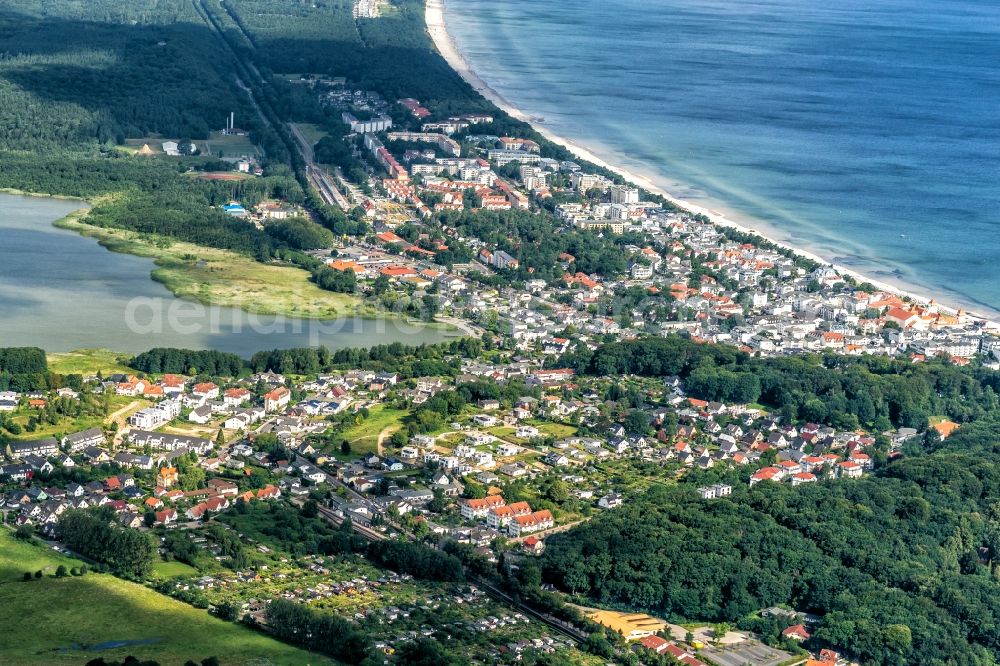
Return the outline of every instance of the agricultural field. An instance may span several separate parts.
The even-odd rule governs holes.
[[[215,655],[224,666],[236,666],[245,664],[276,665],[331,664],[329,660],[278,642],[244,627],[212,617],[208,613],[167,597],[145,587],[104,574],[89,573],[78,577],[54,578],[57,566],[78,567],[82,562],[58,554],[41,546],[18,541],[5,529],[0,532],[0,621],[5,629],[0,636],[0,652],[4,666],[68,665],[77,666],[99,656],[107,660],[121,660],[130,654],[142,659],[155,659],[165,666],[179,666],[189,659],[199,660]],[[24,572],[42,570],[43,578],[26,582],[22,580]]]
[[[200,171],[196,172],[192,171],[184,174],[205,180],[224,181],[238,181],[245,180],[255,177],[250,174],[236,171]]]

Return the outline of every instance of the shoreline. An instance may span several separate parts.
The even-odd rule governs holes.
[[[550,141],[562,146],[578,157],[613,172],[648,191],[661,196],[678,207],[691,213],[705,215],[713,224],[757,236],[779,247],[789,250],[802,257],[832,268],[842,275],[871,284],[879,289],[912,300],[915,304],[928,305],[932,301],[939,310],[953,315],[961,310],[970,318],[984,321],[989,329],[1000,329],[1000,311],[987,315],[967,306],[949,306],[935,296],[922,293],[926,288],[903,283],[896,284],[872,277],[862,272],[832,261],[816,253],[773,237],[773,233],[735,221],[716,211],[679,198],[654,183],[650,178],[610,164],[586,147],[563,137],[533,122],[533,117],[517,108],[484,81],[472,68],[448,31],[445,19],[445,0],[425,0],[425,22],[427,31],[439,53],[456,73],[477,92],[511,117],[531,125],[535,131]],[[971,307],[993,309],[981,304]],[[946,297],[945,301],[961,300]]]
[[[431,321],[416,320],[403,314],[372,309],[366,306],[361,298],[349,311],[341,313],[311,314],[288,312],[272,308],[237,303],[188,293],[164,275],[169,267],[165,265],[164,256],[148,248],[137,247],[134,241],[118,236],[114,233],[128,231],[105,229],[90,225],[84,220],[95,203],[84,198],[23,191],[7,188],[0,188],[0,194],[14,196],[83,202],[83,206],[51,222],[53,227],[96,240],[101,247],[110,252],[151,259],[156,267],[149,274],[149,280],[162,285],[174,298],[200,304],[209,307],[224,307],[239,310],[249,315],[273,316],[305,321],[333,321],[341,319],[353,319],[371,321],[391,321],[421,329],[440,330],[447,338],[456,339],[467,337],[480,338],[483,332],[472,324],[453,317],[439,316]],[[52,352],[66,354],[84,350],[73,350],[62,352]],[[218,249],[205,247],[209,251]]]
[[[383,313],[369,309],[360,298],[348,311],[332,313],[316,313],[294,312],[258,303],[250,304],[220,297],[215,298],[198,293],[193,293],[182,284],[170,279],[168,274],[170,270],[178,271],[170,256],[141,244],[145,241],[126,237],[128,230],[106,229],[89,225],[80,218],[85,209],[80,209],[52,222],[52,226],[94,240],[108,252],[119,253],[152,260],[155,267],[148,275],[152,281],[162,285],[173,298],[212,307],[229,308],[251,315],[282,317],[292,320],[311,321],[335,321],[341,319],[353,319],[375,321],[382,319],[405,323],[414,327],[440,328],[447,332],[455,331],[454,327],[430,322],[413,323],[396,313]],[[209,253],[230,254],[225,250],[195,246]],[[186,245],[181,241],[176,241],[174,245]],[[271,266],[278,269],[285,266]]]
[[[62,195],[20,190],[15,188],[0,188],[0,194],[6,194],[14,196],[46,198],[50,199],[70,201],[78,201],[86,203],[88,208],[92,205],[90,201],[85,198],[67,195]]]

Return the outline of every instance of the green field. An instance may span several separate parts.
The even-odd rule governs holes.
[[[260,151],[250,140],[248,136],[235,136],[223,135],[218,132],[212,132],[208,140],[202,143],[206,153],[214,157],[231,158],[260,158]]]
[[[402,427],[402,419],[409,413],[405,410],[392,409],[382,405],[378,405],[370,409],[370,414],[361,424],[353,426],[344,431],[341,436],[351,444],[352,450],[351,457],[368,454],[376,452],[379,434],[388,428],[387,437]],[[334,453],[339,455],[339,447]]]
[[[198,570],[191,566],[182,562],[174,560],[175,561],[159,561],[154,563],[152,569],[152,574],[155,578],[166,579],[198,575]]]
[[[81,577],[55,578],[51,575],[61,563],[68,568],[79,565],[78,561],[59,555],[42,547],[19,542],[6,529],[0,532],[0,620],[4,629],[0,636],[0,662],[8,666],[51,664],[82,664],[97,657],[118,661],[131,654],[142,659],[155,659],[165,666],[180,665],[189,659],[200,660],[215,654],[224,665],[250,664],[330,664],[328,660],[281,643],[239,625],[217,619],[207,613],[143,587],[105,574],[89,574]],[[45,578],[26,583],[21,580],[24,571],[45,570]],[[111,642],[129,642],[127,646],[100,648]]]
[[[206,304],[236,307],[252,313],[281,315],[304,318],[335,318],[344,316],[373,314],[372,310],[363,306],[359,296],[323,290],[310,281],[308,272],[296,267],[261,263],[235,252],[205,247],[152,235],[122,230],[94,227],[71,216],[57,222],[57,226],[95,238],[110,250],[153,258],[158,267],[152,274],[153,279],[164,284],[174,295]]]
[[[109,411],[107,415],[100,413],[88,413],[77,416],[61,415],[55,424],[44,422],[38,422],[34,430],[30,431],[27,427],[30,420],[40,414],[39,410],[29,407],[20,407],[15,411],[8,414],[8,418],[22,428],[22,432],[12,438],[18,440],[32,440],[52,436],[61,437],[62,435],[108,424],[116,416],[126,416],[121,410],[126,410],[131,405],[136,405],[129,413],[136,411],[140,405],[146,405],[140,399],[114,395],[109,397]],[[120,421],[119,426],[124,425]]]
[[[297,126],[303,135],[312,146],[319,142],[323,138],[327,136],[327,132],[322,128],[314,124],[306,123],[297,123]]]
[[[59,436],[92,428],[102,426],[106,419],[100,416],[83,416],[79,418],[61,417],[57,424],[39,423],[33,431],[29,431],[26,427],[29,421],[37,412],[33,409],[23,408],[14,413],[11,420],[22,428],[22,432],[12,438],[16,440],[22,440],[26,441],[40,439],[53,436]]]
[[[529,422],[539,429],[541,436],[550,436],[559,439],[570,437],[576,434],[577,428],[571,425],[549,422]]]
[[[215,655],[225,666],[331,664],[329,660],[286,645],[239,625],[216,619],[203,610],[199,610],[139,585],[121,580],[109,575],[91,573],[81,577],[53,578],[56,567],[62,564],[69,568],[80,565],[78,561],[57,554],[43,547],[16,541],[6,528],[0,532],[0,627],[0,662],[6,666],[67,665],[79,666],[96,657],[119,661],[130,654],[142,659],[155,659],[165,666],[179,666],[189,659],[199,660]],[[23,572],[41,569],[46,573],[44,579],[22,582]],[[125,646],[104,645],[125,642]]]
[[[135,372],[124,364],[131,358],[131,354],[122,354],[103,349],[83,349],[62,353],[51,353],[47,355],[48,364],[51,371],[58,374],[81,374],[85,376],[93,375],[100,371],[105,375],[119,373],[128,373]]]

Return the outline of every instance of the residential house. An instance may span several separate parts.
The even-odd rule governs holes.
[[[219,397],[220,393],[220,389],[215,383],[210,382],[196,384],[192,390],[192,395],[199,399],[203,402],[214,399]]]
[[[507,503],[501,495],[492,495],[479,499],[468,499],[460,501],[460,509],[462,517],[469,520],[478,519],[484,519],[492,508],[503,506]]]
[[[21,459],[28,455],[36,455],[46,457],[57,454],[59,447],[56,438],[49,437],[44,439],[19,442],[9,442],[6,448],[6,456],[12,460]]]
[[[97,427],[67,435],[62,438],[61,444],[63,449],[71,453],[79,452],[89,446],[99,446],[105,444],[105,436],[102,428]]]
[[[508,525],[508,532],[510,536],[516,538],[522,535],[550,528],[554,526],[554,518],[549,510],[541,510],[525,515],[521,515],[513,516]]]
[[[283,409],[289,402],[291,397],[291,393],[287,387],[282,386],[275,389],[264,395],[264,403],[265,411],[272,412]]]

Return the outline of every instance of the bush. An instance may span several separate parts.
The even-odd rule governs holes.
[[[69,574],[65,565],[58,565],[55,576],[59,578],[65,577]]]
[[[25,572],[23,575],[23,581],[28,582],[32,580],[32,576],[31,572]]]
[[[215,614],[221,619],[229,621],[234,621],[239,618],[240,605],[236,603],[227,601],[220,604],[215,607]]]

